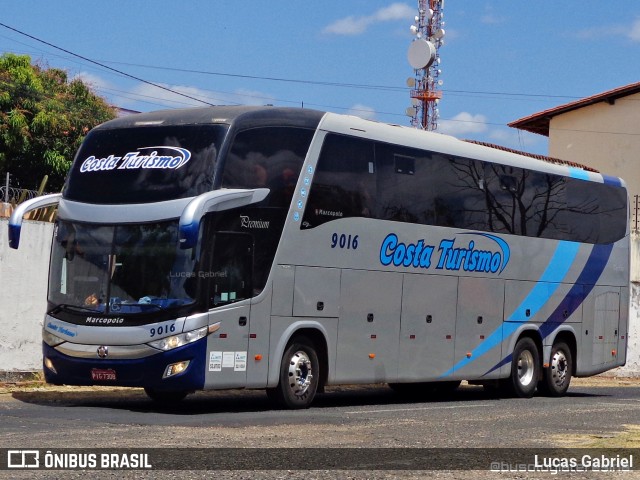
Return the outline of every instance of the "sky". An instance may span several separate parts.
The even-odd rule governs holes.
[[[213,104],[242,104],[302,107],[355,115],[387,123],[410,125],[405,112],[411,101],[406,79],[415,75],[407,59],[407,51],[414,37],[409,30],[418,9],[418,1],[366,0],[283,1],[231,0],[111,0],[107,2],[80,2],[68,0],[25,0],[3,3],[0,23],[23,33],[0,26],[0,52],[27,54],[41,65],[66,69],[71,77],[80,76],[113,105],[142,112],[204,104],[132,78],[132,76]],[[511,121],[591,95],[640,81],[640,2],[636,0],[572,0],[538,2],[519,0],[444,0],[445,44],[439,49],[443,82],[438,131],[465,139],[473,139],[539,154],[547,154],[547,138],[507,127]],[[84,59],[93,60],[111,69],[99,66]]]

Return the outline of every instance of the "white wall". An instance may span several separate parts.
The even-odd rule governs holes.
[[[53,226],[52,223],[25,221],[23,225],[19,251],[8,248],[7,218],[1,218],[0,223],[0,371],[32,371],[41,370],[41,333],[42,323],[46,308],[48,266]]]
[[[640,377],[640,284],[636,283],[631,283],[631,300],[629,322],[627,362],[625,366],[617,369],[612,372],[615,376],[626,377]]]

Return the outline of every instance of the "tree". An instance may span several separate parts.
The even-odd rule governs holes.
[[[53,192],[61,190],[75,153],[87,132],[95,126],[115,117],[115,110],[107,104],[105,100],[93,93],[90,88],[79,79],[69,80],[66,71],[55,68],[44,68],[31,62],[30,57],[25,55],[5,54],[0,57],[0,172],[9,172],[22,188],[36,189],[46,174],[49,178],[46,189]]]

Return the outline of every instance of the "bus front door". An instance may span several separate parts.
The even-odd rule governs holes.
[[[217,388],[236,388],[245,386],[247,375],[247,356],[250,326],[250,301],[252,289],[251,285],[253,262],[253,239],[251,235],[228,232],[216,232],[213,243],[213,257],[210,263],[211,267],[208,271],[203,271],[202,275],[209,277],[209,301],[213,309],[210,313],[209,324],[219,324],[218,330],[209,337],[207,356],[208,365],[205,385]]]

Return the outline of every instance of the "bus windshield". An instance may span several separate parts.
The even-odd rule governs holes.
[[[178,245],[178,220],[156,223],[117,225],[100,225],[76,223],[59,220],[55,228],[52,250],[49,286],[49,302],[70,311],[119,315],[149,312],[188,305],[195,302],[196,264],[192,249],[181,250]]]

